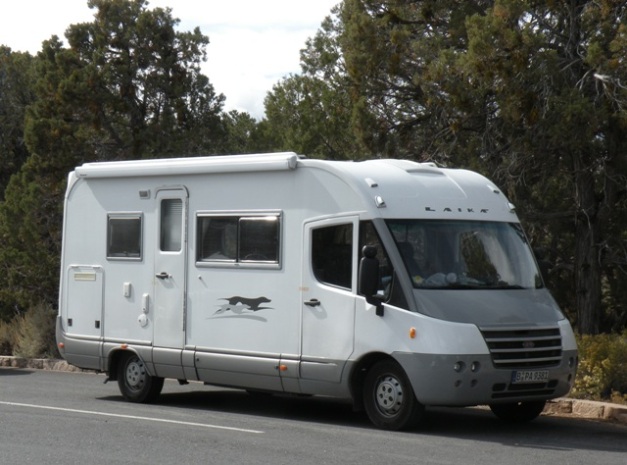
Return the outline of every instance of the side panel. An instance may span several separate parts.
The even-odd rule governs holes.
[[[156,247],[154,251],[154,268],[145,270],[153,275],[154,283],[154,301],[152,307],[152,316],[154,323],[154,332],[153,337],[154,347],[152,357],[156,373],[159,377],[186,379],[182,363],[182,351],[185,341],[186,288],[187,286],[186,271],[188,247],[187,234],[187,217],[188,195],[187,189],[182,187],[157,189],[154,208],[157,213],[158,227],[147,234],[156,234]]]
[[[354,227],[349,261],[349,284],[343,289],[318,283],[311,276],[309,244],[305,245],[304,223],[310,218],[330,218],[341,212],[359,212],[359,200],[342,179],[320,170],[302,170],[289,173],[243,174],[209,177],[200,185],[189,183],[189,229],[190,246],[186,353],[193,350],[198,379],[209,383],[279,391],[345,395],[341,380],[343,370],[352,350],[356,274],[352,271],[356,263],[357,214],[345,215],[340,219],[311,224],[311,228],[331,224],[348,224]],[[281,218],[281,256],[279,265],[266,267],[248,263],[216,263],[199,260],[203,218],[233,215],[243,217],[279,211]],[[323,303],[318,307],[309,307],[302,302],[317,298]],[[303,325],[302,318],[310,320]]]
[[[156,197],[156,207],[159,214],[159,226],[158,230],[159,238],[155,252],[154,271],[155,288],[154,297],[154,347],[175,348],[182,349],[184,344],[184,322],[186,287],[186,265],[187,249],[186,228],[187,206],[187,192],[183,189],[159,190]]]
[[[282,356],[295,359],[297,350],[298,332],[298,314],[296,310],[296,283],[290,286],[290,273],[284,269],[248,269],[208,267],[197,269],[195,279],[191,280],[188,308],[188,320],[187,347],[195,350],[195,363],[199,379],[208,383],[266,390],[281,391],[285,389],[281,377],[295,378],[297,374],[295,370],[283,373],[279,368]],[[288,390],[297,392],[298,388],[293,385]]]
[[[108,348],[101,358],[124,343],[139,349],[147,365],[157,376],[185,379],[197,379],[208,383],[278,391],[301,392],[301,351],[306,349],[304,373],[309,381],[337,387],[352,344],[353,332],[349,330],[348,339],[336,335],[333,352],[319,339],[327,337],[324,323],[308,332],[305,346],[302,340],[304,300],[314,296],[303,295],[303,225],[307,218],[323,218],[347,211],[360,212],[360,200],[341,178],[319,169],[303,169],[290,172],[234,173],[176,176],[139,176],[130,178],[82,178],[69,191],[63,260],[65,264],[78,263],[96,264],[103,269],[101,333],[95,342]],[[282,217],[280,263],[269,266],[252,263],[209,263],[199,252],[199,229],[203,224],[200,217],[232,215],[242,217],[277,212]],[[182,199],[181,244],[173,249],[162,247],[162,201]],[[133,231],[141,231],[141,248],[128,255],[123,243],[111,253],[111,220],[119,223],[140,224]],[[324,309],[342,308],[341,316],[350,320],[353,314],[355,277],[352,273],[349,290],[325,289]],[[320,308],[307,315],[321,324],[316,314]],[[99,366],[106,367],[108,362],[102,358]],[[334,304],[335,298],[349,305]]]
[[[58,322],[58,330],[63,329],[64,356],[71,363],[85,368],[100,369],[101,346],[103,327],[103,308],[104,274],[102,268],[97,266],[81,265],[71,265],[64,271],[63,288],[65,306],[61,308],[61,317]]]
[[[67,294],[66,307],[66,319],[67,333],[80,335],[85,337],[98,338],[102,337],[102,319],[103,303],[104,273],[101,267],[85,265],[70,265],[65,273],[66,277]]]
[[[234,386],[262,390],[300,392],[297,365],[300,343],[300,307],[299,300],[301,236],[303,209],[299,199],[301,187],[295,173],[245,173],[199,178],[199,184],[189,183],[189,292],[187,298],[187,313],[186,352],[194,351],[194,361],[199,379],[210,384]],[[248,218],[279,217],[279,253],[258,253],[243,246],[244,237],[248,237],[246,227],[252,225]],[[213,254],[215,244],[223,245],[219,253]],[[257,241],[250,241],[248,246],[254,246]]]
[[[154,283],[153,272],[147,273],[147,267],[153,268],[155,238],[146,232],[154,230],[156,220],[150,197],[141,196],[139,191],[148,190],[147,180],[80,179],[72,184],[67,194],[65,207],[60,300],[59,337],[65,345],[64,356],[71,364],[84,368],[105,370],[108,366],[102,343],[114,346],[125,344],[148,347],[152,344],[153,326],[151,307]],[[151,352],[147,352],[146,363],[151,362]],[[85,357],[97,360],[93,362]]]
[[[302,348],[300,374],[302,379],[320,383],[339,383],[346,363],[354,350],[354,342],[356,273],[358,234],[358,218],[353,216],[306,223],[304,231],[304,247],[302,259]]]

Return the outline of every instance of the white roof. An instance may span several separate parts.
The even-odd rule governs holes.
[[[378,211],[377,214],[386,218],[416,218],[482,220],[517,222],[514,207],[495,184],[480,174],[469,170],[441,168],[431,163],[419,163],[407,160],[381,159],[358,162],[337,162],[300,159],[299,164],[318,167],[334,172],[364,195]]]
[[[73,174],[79,178],[95,178],[161,176],[295,170],[305,168],[318,169],[332,173],[351,186],[353,190],[360,192],[366,209],[374,215],[389,218],[442,218],[479,220],[518,221],[513,208],[501,191],[491,181],[479,174],[468,170],[440,168],[431,163],[419,163],[407,160],[381,159],[356,162],[350,161],[329,161],[303,158],[292,152],[281,153],[200,157],[88,163],[76,168]]]

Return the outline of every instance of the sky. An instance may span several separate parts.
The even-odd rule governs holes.
[[[272,87],[286,76],[300,72],[300,51],[305,45],[306,40],[316,34],[323,20],[340,0],[149,0],[148,8],[159,7],[171,7],[173,17],[180,20],[178,30],[191,31],[197,26],[210,42],[206,49],[207,61],[202,66],[203,74],[208,76],[216,91],[226,96],[225,111],[235,109],[249,114],[259,120],[264,116],[263,100]],[[87,0],[0,0],[0,45],[8,46],[14,51],[29,52],[33,55],[40,51],[42,42],[55,34],[66,44],[64,32],[72,24],[93,21],[94,10],[89,9]]]

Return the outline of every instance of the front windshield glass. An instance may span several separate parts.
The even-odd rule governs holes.
[[[453,288],[460,289],[525,289],[542,287],[542,280],[529,246],[520,225],[515,223],[441,220],[388,220],[387,223],[415,287],[429,289]]]

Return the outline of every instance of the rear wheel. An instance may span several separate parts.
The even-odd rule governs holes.
[[[540,415],[545,407],[546,401],[530,401],[526,402],[518,402],[502,404],[496,404],[490,405],[490,408],[497,417],[502,420],[513,423],[522,423],[532,421]]]
[[[399,430],[414,427],[424,418],[424,406],[418,402],[406,374],[399,364],[391,360],[385,360],[375,364],[366,375],[364,386],[364,407],[369,418],[374,425],[380,428],[388,430]]]
[[[164,381],[162,378],[150,376],[143,362],[136,354],[132,354],[125,357],[120,364],[117,378],[120,391],[126,400],[134,402],[152,402],[158,397],[162,389]]]

